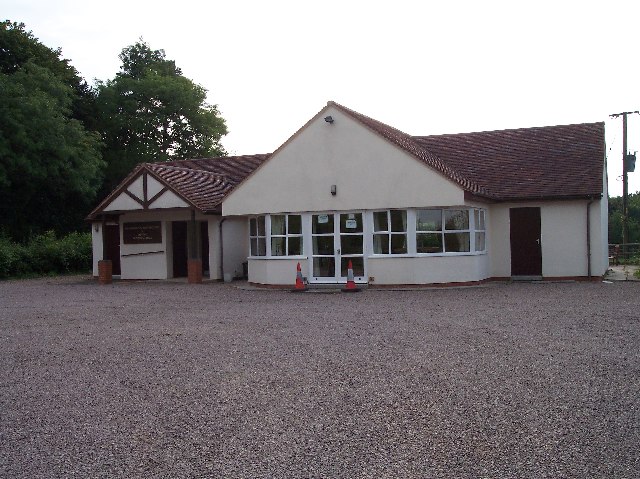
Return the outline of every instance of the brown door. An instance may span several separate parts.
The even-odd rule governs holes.
[[[173,263],[173,277],[187,277],[187,221],[176,221],[172,223],[172,239],[173,247],[172,245]]]
[[[510,208],[510,234],[511,256],[511,276],[542,276],[541,233],[540,208],[536,207],[527,207],[525,208]]]
[[[107,224],[105,228],[106,254],[106,259],[111,260],[112,264],[112,275],[121,275],[120,256],[120,232],[118,224]]]

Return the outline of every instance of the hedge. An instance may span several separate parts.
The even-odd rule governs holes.
[[[91,234],[75,232],[57,239],[54,232],[50,231],[44,234],[33,237],[27,244],[14,243],[4,237],[0,237],[0,278],[49,275],[78,272],[87,272],[91,270],[92,258],[92,251]]]

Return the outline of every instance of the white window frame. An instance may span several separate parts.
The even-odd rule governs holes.
[[[410,230],[410,211],[405,209],[389,209],[385,210],[376,210],[371,212],[371,248],[372,256],[377,257],[398,257],[407,256],[411,253]],[[405,231],[392,231],[391,222],[391,211],[396,212],[400,212],[405,214]],[[392,236],[405,236],[406,251],[402,253],[393,253],[391,249],[392,247]],[[388,247],[387,252],[379,253],[375,252],[375,236],[380,236],[387,235]],[[375,230],[375,215],[378,213],[386,213],[387,219],[387,229],[378,231]]]
[[[278,213],[272,214],[257,215],[249,217],[249,250],[248,259],[305,259],[304,252],[308,246],[305,243],[305,236],[307,217],[308,215],[300,213]],[[271,216],[285,216],[285,230],[287,234],[283,235],[272,235]],[[272,255],[272,238],[285,238],[286,255]],[[289,234],[289,215],[300,216],[301,226],[301,230],[300,234]],[[251,244],[253,240],[261,240],[262,238],[265,242],[265,255],[252,255]],[[289,255],[289,238],[299,237],[302,251],[301,254]],[[264,216],[265,226],[265,231],[264,236],[259,235],[259,230],[256,222],[256,235],[251,235],[251,220],[257,220]]]
[[[411,229],[410,233],[414,239],[414,249],[415,255],[420,257],[441,256],[466,256],[477,255],[486,253],[486,242],[487,238],[486,221],[486,210],[482,208],[464,207],[445,207],[443,208],[418,208],[414,209],[414,217],[411,223]],[[424,210],[439,210],[441,217],[441,230],[437,231],[417,230],[417,222],[418,212]],[[440,234],[443,251],[430,253],[417,252],[417,234]],[[469,233],[469,251],[446,251],[445,234]],[[467,211],[468,217],[468,229],[464,229],[452,230],[446,229],[445,211]],[[478,251],[475,250],[475,232],[484,233],[485,237],[485,249]],[[476,230],[475,219],[475,211],[477,210],[482,214],[484,219],[485,229],[481,230]]]
[[[278,213],[280,214],[269,214],[269,227],[268,234],[269,240],[268,257],[275,258],[300,257],[304,256],[303,215],[301,214]],[[273,216],[284,216],[285,220],[285,234],[273,234],[272,227],[273,224],[272,219]],[[285,254],[279,255],[273,255],[273,247],[272,240],[275,238],[284,238]],[[298,216],[300,219],[300,233],[290,233],[289,220],[290,216]],[[292,255],[289,252],[289,240],[292,238],[299,238],[301,251],[300,253]]]
[[[486,210],[479,208],[473,208],[473,218],[474,224],[473,233],[473,239],[474,247],[473,251],[476,253],[482,253],[486,252],[487,239],[486,218]],[[478,233],[482,233],[484,236],[484,248],[480,250],[477,249],[476,236]],[[478,211],[478,217],[482,219],[479,223],[483,224],[485,228],[479,229],[478,222],[475,221],[475,215]]]
[[[267,256],[268,250],[267,246],[271,246],[267,242],[268,233],[267,216],[269,215],[257,215],[249,218],[249,258],[263,258]],[[265,241],[265,254],[263,255],[255,254],[254,256],[252,249],[252,244],[254,239],[258,245],[261,239]],[[259,218],[264,218],[265,227],[264,231],[264,235],[260,235],[258,224]],[[251,234],[251,221],[256,221],[255,235]],[[258,249],[259,252],[259,246]]]

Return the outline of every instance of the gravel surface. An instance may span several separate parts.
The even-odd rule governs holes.
[[[219,283],[196,285],[164,282],[132,282],[101,286],[83,277],[0,282],[0,477],[60,477],[373,478],[640,478],[640,283],[593,283],[495,284],[484,287],[435,289],[416,291],[368,291],[357,294],[295,294],[279,291],[245,291]]]

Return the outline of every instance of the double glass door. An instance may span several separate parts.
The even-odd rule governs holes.
[[[310,281],[318,283],[346,282],[348,265],[351,260],[355,282],[365,282],[363,215],[360,211],[355,213],[336,213],[312,214],[312,274]]]

